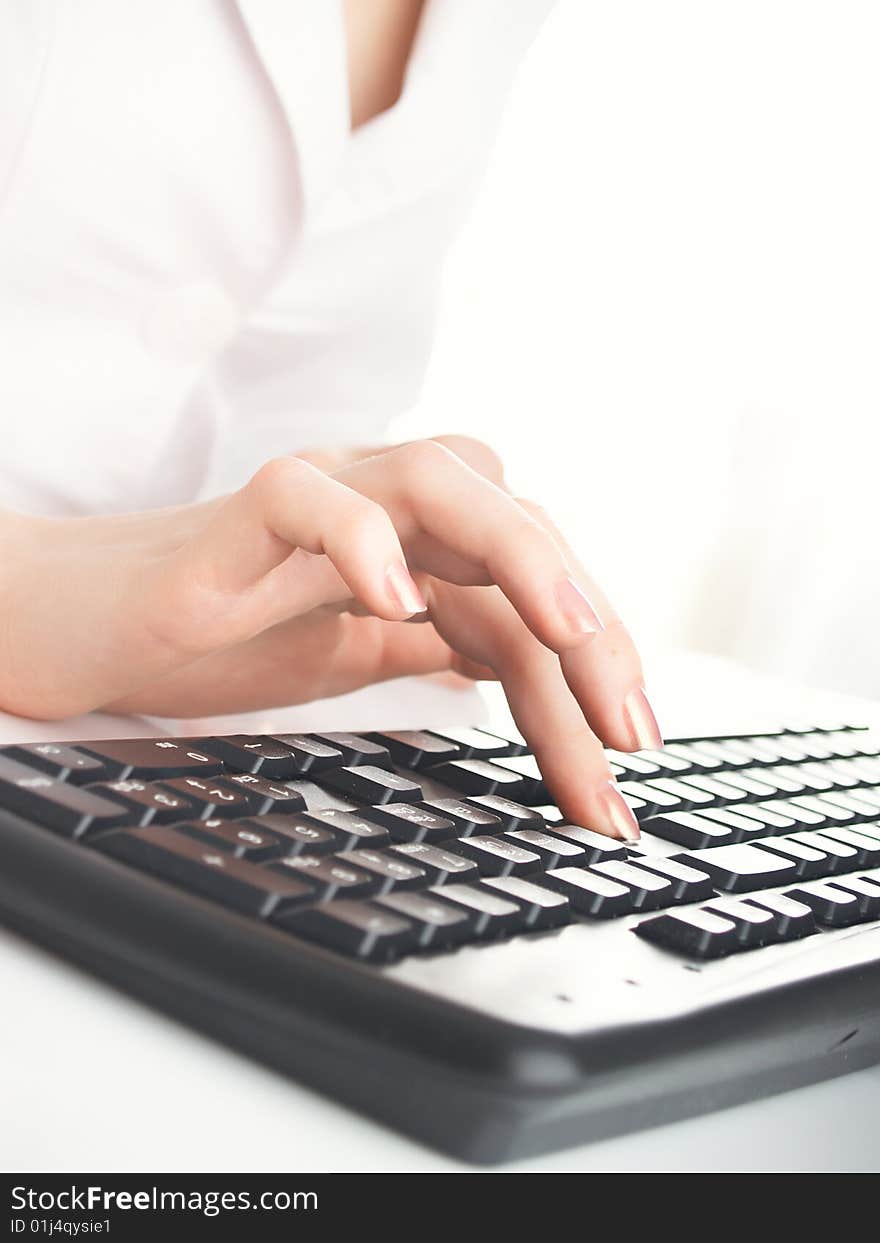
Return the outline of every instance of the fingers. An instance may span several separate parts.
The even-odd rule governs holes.
[[[563,815],[572,822],[630,842],[639,838],[638,822],[616,784],[600,741],[589,727],[579,705],[572,696],[560,672],[559,663],[549,651],[535,648],[501,664],[500,678],[517,727],[530,744],[549,790]]]
[[[476,438],[459,434],[431,436],[431,439],[444,446],[465,462],[474,470],[500,487],[504,487],[504,470],[501,458],[491,447]]]
[[[532,748],[554,800],[568,819],[612,836],[635,840],[638,836],[638,824],[617,787],[603,749],[566,682],[557,656],[535,639],[505,597],[495,588],[461,588],[431,579],[424,585],[434,623],[443,638],[471,665],[489,664],[500,679],[516,723]]]
[[[646,694],[641,664],[634,645],[622,623],[618,621],[608,627],[590,648],[561,654],[560,663],[566,682],[593,727],[606,744],[622,751],[635,751],[663,746],[663,741],[658,723]]]
[[[539,649],[559,657],[540,666],[552,670],[553,700],[534,699],[557,733],[563,698],[567,715],[578,710],[595,748],[596,736],[622,750],[661,745],[659,731],[644,691],[641,667],[635,647],[604,594],[586,572],[544,511],[526,501],[516,500],[488,477],[503,478],[495,455],[476,442],[449,438],[447,442],[470,456],[479,469],[473,469],[446,445],[431,441],[409,444],[347,466],[332,477],[300,458],[280,458],[261,469],[247,487],[206,513],[202,524],[171,557],[171,574],[162,579],[172,626],[188,636],[187,659],[239,642],[319,604],[353,597],[365,611],[391,622],[423,613],[426,605],[404,559],[404,547],[417,567],[452,583],[475,584],[469,591],[505,599],[517,622],[515,641],[505,644],[493,633],[476,653],[453,639],[461,669],[477,677],[500,667],[494,651],[502,649],[512,672],[504,684],[521,704],[521,684],[534,684]]]
[[[447,448],[433,441],[411,443],[338,472],[337,478],[380,503],[387,510],[407,547],[422,533],[443,547],[447,559],[438,562],[431,557],[431,543],[423,540],[418,545],[423,568],[435,575],[450,574],[448,554],[483,572],[469,581],[497,583],[539,641],[558,653],[594,637],[602,627],[598,615],[572,576],[567,561],[553,537],[502,489],[471,468]]]
[[[515,499],[437,442],[417,442],[357,465],[340,475],[381,503],[390,513],[414,561],[438,577],[457,584],[498,584],[536,638],[560,656],[563,672],[578,703],[602,740],[624,751],[662,745],[660,732],[644,690],[640,661],[634,645],[603,592],[583,568],[545,512],[529,502]],[[481,463],[481,470],[492,471],[493,463]]]
[[[169,560],[166,591],[176,586],[182,597],[174,603],[184,629],[197,630],[196,644],[208,649],[223,642],[235,642],[275,621],[279,588],[284,584],[284,609],[288,616],[316,603],[307,591],[298,599],[297,581],[284,574],[273,575],[294,553],[324,554],[349,590],[374,616],[398,621],[424,610],[425,604],[408,568],[394,524],[381,505],[299,458],[279,458],[262,467],[246,487],[228,498]]]
[[[661,747],[663,743],[660,729],[644,688],[644,676],[640,659],[634,642],[605,595],[580,564],[561,533],[544,510],[528,501],[520,499],[519,503],[552,534],[571,566],[573,576],[587,591],[599,610],[605,627],[593,642],[560,653],[562,671],[573,694],[599,737],[609,746],[625,751]]]

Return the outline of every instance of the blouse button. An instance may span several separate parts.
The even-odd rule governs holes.
[[[143,336],[149,349],[172,362],[184,364],[195,363],[219,351],[232,340],[239,328],[242,317],[239,307],[220,286],[206,282],[179,287],[158,297],[148,309],[143,320]]]

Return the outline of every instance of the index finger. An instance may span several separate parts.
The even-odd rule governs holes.
[[[545,646],[558,653],[586,643],[602,630],[598,613],[572,575],[567,559],[552,535],[505,491],[434,440],[407,444],[338,472],[336,478],[381,504],[391,516],[405,547],[416,550],[423,570],[448,581],[497,584],[531,631]],[[469,580],[451,576],[448,552],[476,571]],[[431,540],[419,539],[425,533]]]

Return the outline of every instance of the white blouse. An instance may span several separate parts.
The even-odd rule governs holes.
[[[270,456],[311,445],[381,440],[388,420],[415,402],[428,357],[443,257],[466,210],[493,138],[513,71],[553,0],[427,0],[399,103],[352,134],[349,129],[344,27],[340,0],[76,0],[2,0],[0,24],[0,507],[64,515],[176,504],[236,486]]]

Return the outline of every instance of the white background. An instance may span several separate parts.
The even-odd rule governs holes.
[[[548,502],[646,643],[685,642],[806,680],[880,696],[880,669],[872,654],[880,623],[877,583],[878,311],[880,264],[877,134],[880,100],[877,2],[563,0],[523,67],[480,201],[450,263],[437,347],[421,407],[396,426],[398,436],[461,428],[499,445],[515,486]],[[3,932],[0,975],[22,1003],[2,1034],[0,1160],[11,1168],[144,1168],[161,1152],[164,1169],[440,1169],[452,1165],[136,1005]],[[803,1093],[528,1163],[546,1169],[877,1168],[874,1070]],[[692,686],[727,713],[737,687],[749,712],[761,697],[744,677],[716,683],[700,665]],[[660,679],[661,702],[673,703],[673,684]]]
[[[437,344],[422,404],[394,428],[398,436],[467,429],[503,451],[514,487],[550,506],[644,642],[690,644],[813,684],[880,695],[880,666],[873,657],[880,616],[877,576],[880,307],[880,177],[878,173],[880,10],[876,3],[745,0],[735,3],[562,0],[523,65],[477,207],[450,261]]]

